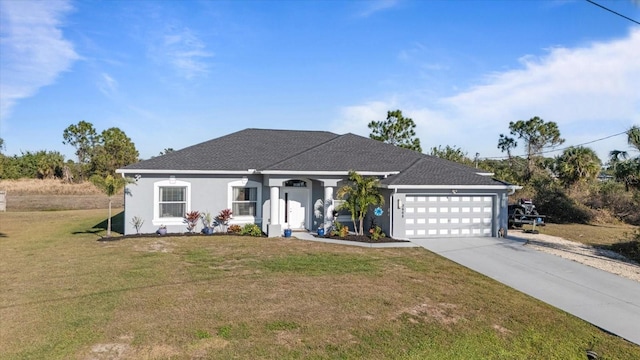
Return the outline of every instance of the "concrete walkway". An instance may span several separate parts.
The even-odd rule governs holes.
[[[576,316],[596,326],[636,344],[640,345],[640,283],[597,269],[552,255],[534,250],[523,246],[524,242],[518,239],[478,238],[453,238],[451,239],[435,239],[413,240],[414,243],[453,261]]]

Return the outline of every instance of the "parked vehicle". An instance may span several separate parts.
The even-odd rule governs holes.
[[[519,228],[526,224],[537,226],[545,226],[544,219],[546,216],[539,214],[534,205],[531,199],[519,199],[517,204],[508,205],[508,224],[510,228]]]

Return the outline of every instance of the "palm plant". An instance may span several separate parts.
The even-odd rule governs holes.
[[[627,191],[633,186],[636,187],[640,185],[640,154],[634,158],[630,158],[628,151],[614,150],[610,152],[610,159],[609,163],[613,170],[614,175],[617,181],[623,182]],[[640,127],[634,126],[627,131],[627,141],[633,150],[640,151]]]
[[[596,178],[600,172],[601,166],[601,162],[594,151],[589,148],[580,146],[578,147],[568,147],[557,159],[557,170],[560,180],[567,186],[583,181]]]
[[[128,184],[133,182],[128,179],[123,177],[115,177],[111,175],[107,175],[105,178],[99,175],[95,175],[90,178],[91,183],[95,186],[106,195],[108,196],[109,200],[108,207],[108,211],[107,232],[106,237],[110,237],[111,235],[112,202],[112,197],[125,187]]]
[[[384,197],[378,192],[379,180],[374,177],[364,177],[354,171],[350,171],[348,179],[351,183],[340,188],[337,192],[337,198],[345,200],[339,209],[346,209],[350,212],[356,234],[363,235],[363,224],[364,218],[370,206],[380,205],[384,203]],[[358,218],[358,223],[355,222]]]

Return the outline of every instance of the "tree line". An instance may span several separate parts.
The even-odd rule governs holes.
[[[544,155],[565,143],[557,123],[545,121],[536,116],[528,120],[511,121],[508,125],[508,133],[499,135],[496,147],[506,154],[506,158],[488,159],[470,158],[463,149],[451,145],[431,147],[428,154],[493,173],[496,179],[523,186],[518,196],[535,198],[539,209],[544,211],[557,222],[569,221],[588,222],[604,213],[634,224],[640,224],[640,214],[637,210],[640,206],[640,133],[640,127],[634,125],[626,131],[627,143],[631,151],[612,150],[605,164],[590,147],[573,146],[565,147],[559,155],[550,157]],[[412,119],[404,116],[400,110],[387,112],[387,119],[383,121],[371,121],[368,126],[371,130],[370,138],[421,152],[420,140],[415,135],[416,124]],[[519,144],[524,148],[524,156],[513,156]]]
[[[115,174],[115,170],[122,167],[139,161],[139,154],[132,140],[120,129],[116,127],[109,128],[98,133],[91,123],[83,120],[66,128],[62,133],[63,144],[71,146],[75,148],[76,161],[70,159],[66,160],[60,152],[43,150],[37,151],[23,151],[20,155],[6,156],[1,152],[4,148],[4,140],[0,138],[0,179],[36,178],[41,179],[62,179],[69,182],[82,182],[94,175],[104,177]]]

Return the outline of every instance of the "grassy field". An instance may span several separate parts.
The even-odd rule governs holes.
[[[108,198],[89,182],[85,182],[80,184],[69,184],[56,179],[21,179],[17,180],[0,180],[0,191],[7,191],[6,205],[7,211],[39,211],[97,209],[106,208],[108,203]],[[113,208],[120,208],[124,206],[124,196],[122,192],[121,194],[113,198]]]
[[[585,349],[593,348],[604,359],[640,359],[640,348],[608,334],[576,318],[421,249],[367,249],[294,240],[239,237],[166,237],[97,241],[103,232],[105,210],[44,212],[12,212],[0,214],[0,359],[191,359],[195,358],[340,359],[585,359]]]

